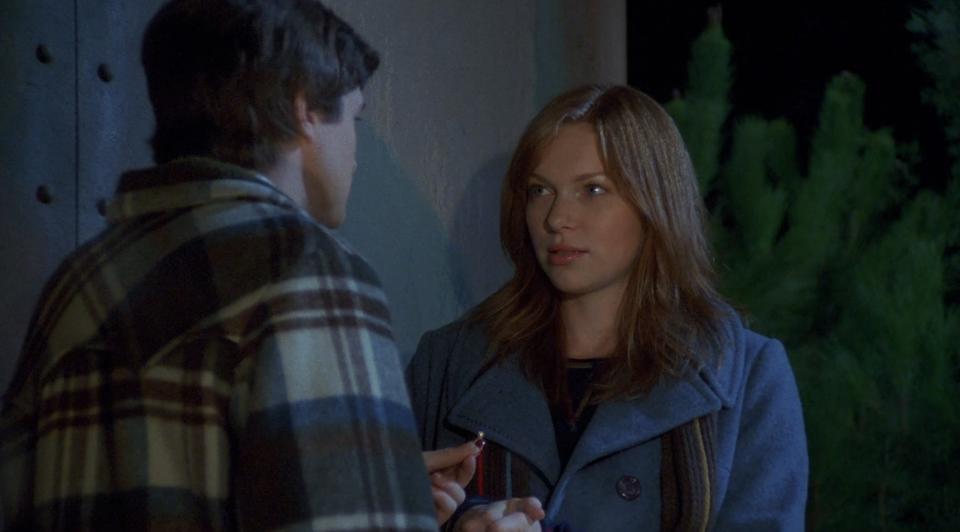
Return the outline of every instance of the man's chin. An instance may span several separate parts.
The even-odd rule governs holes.
[[[341,209],[322,208],[324,209],[309,209],[311,216],[319,223],[331,229],[335,229],[341,226],[345,219],[345,211]]]
[[[344,221],[344,216],[330,216],[328,212],[323,216],[313,216],[318,222],[326,227],[331,229],[335,229],[341,226]]]

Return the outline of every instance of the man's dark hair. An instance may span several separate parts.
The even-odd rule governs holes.
[[[363,86],[379,64],[378,54],[346,23],[316,0],[174,0],[163,6],[150,22],[143,40],[142,57],[157,125],[151,143],[157,164],[190,155],[208,156],[250,168],[267,169],[277,160],[281,145],[302,134],[293,103],[298,93],[303,95],[310,111],[319,112],[326,122],[340,121],[341,96]]]

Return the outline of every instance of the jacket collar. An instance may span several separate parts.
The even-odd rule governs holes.
[[[516,355],[480,375],[453,406],[448,417],[450,423],[471,432],[484,431],[489,440],[522,457],[533,466],[554,486],[559,481],[562,472],[548,404],[542,391],[522,374]],[[578,443],[565,470],[573,472],[596,460],[649,440],[695,418],[731,405],[731,399],[725,391],[728,387],[719,382],[717,374],[707,366],[698,371],[688,370],[678,377],[664,381],[645,396],[600,405]]]
[[[448,416],[448,421],[471,432],[484,432],[487,439],[522,457],[542,473],[551,484],[557,481],[561,472],[558,452],[548,404],[542,391],[524,376],[516,357],[512,357],[503,363],[495,365],[479,376],[454,405]]]
[[[212,159],[199,157],[186,157],[155,167],[127,172],[122,175],[115,195],[107,205],[106,217],[110,224],[145,215],[199,206],[205,204],[225,201],[250,200],[265,202],[292,209],[298,209],[294,202],[282,192],[266,177],[251,170]]]
[[[665,379],[646,395],[630,399],[600,404],[571,455],[566,471],[574,472],[594,461],[657,437],[698,417],[717,411],[730,404],[720,390],[710,382],[714,380],[714,374],[708,368],[698,371],[689,371],[678,377]]]

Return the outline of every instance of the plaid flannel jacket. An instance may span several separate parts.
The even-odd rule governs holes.
[[[48,284],[36,310],[0,418],[0,493],[8,529],[195,530],[200,529],[437,530],[433,507],[384,297],[373,269],[256,173],[207,159],[191,158],[124,175],[107,214],[111,227],[67,258]]]

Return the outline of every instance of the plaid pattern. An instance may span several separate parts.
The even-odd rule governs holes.
[[[436,530],[435,517],[384,296],[373,270],[260,175],[211,160],[191,158],[124,175],[108,211],[109,229],[68,257],[48,284],[34,315],[14,379],[4,399],[0,428],[0,486],[7,529],[249,530]]]

